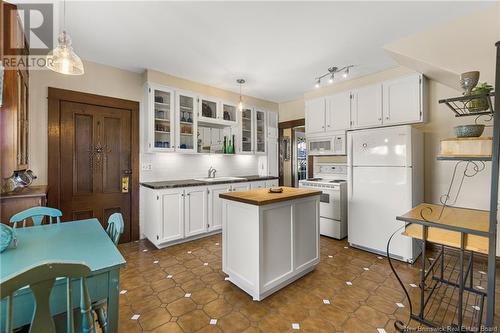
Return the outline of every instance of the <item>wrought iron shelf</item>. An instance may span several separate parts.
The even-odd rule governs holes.
[[[468,95],[457,97],[439,100],[439,104],[445,104],[454,112],[456,117],[470,116],[491,115],[494,113],[494,109],[493,105],[492,98],[496,94],[493,92],[487,94],[475,95]]]

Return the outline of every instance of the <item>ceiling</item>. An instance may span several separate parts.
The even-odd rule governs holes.
[[[383,45],[400,38],[492,4],[487,2],[363,2],[148,2],[144,1],[110,2],[69,1],[67,5],[66,26],[73,39],[73,45],[77,53],[84,59],[125,69],[139,71],[149,68],[224,89],[238,92],[237,78],[245,78],[247,82],[243,89],[244,94],[276,102],[283,102],[301,97],[305,91],[313,89],[315,77],[325,72],[329,66],[357,65],[352,71],[352,77],[364,75],[395,66],[394,62],[382,49]]]

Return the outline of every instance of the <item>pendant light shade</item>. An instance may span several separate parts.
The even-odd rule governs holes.
[[[239,111],[242,112],[243,110],[242,90],[242,86],[246,81],[244,79],[238,79],[236,80],[239,85],[240,91],[238,107]]]
[[[76,54],[73,50],[71,43],[71,39],[69,35],[64,29],[58,37],[58,44],[56,48],[47,55],[47,62],[46,66],[50,69],[54,71],[62,74],[71,75],[80,75],[84,74],[84,69],[83,64],[81,60]]]

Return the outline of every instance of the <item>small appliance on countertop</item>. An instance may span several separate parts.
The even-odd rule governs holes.
[[[299,181],[299,188],[311,188],[323,191],[320,201],[320,234],[337,239],[344,239],[347,235],[347,165],[338,163],[315,163],[313,177]]]

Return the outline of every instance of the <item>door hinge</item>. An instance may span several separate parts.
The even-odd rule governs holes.
[[[159,196],[157,194],[157,200],[159,200]]]
[[[209,188],[208,190],[207,188],[207,194],[211,193],[210,192]]]
[[[151,92],[151,88],[148,88],[149,92],[150,94]]]
[[[209,226],[211,225],[207,224],[207,228],[211,227]]]
[[[159,240],[159,236],[157,235],[156,234],[156,239]]]

